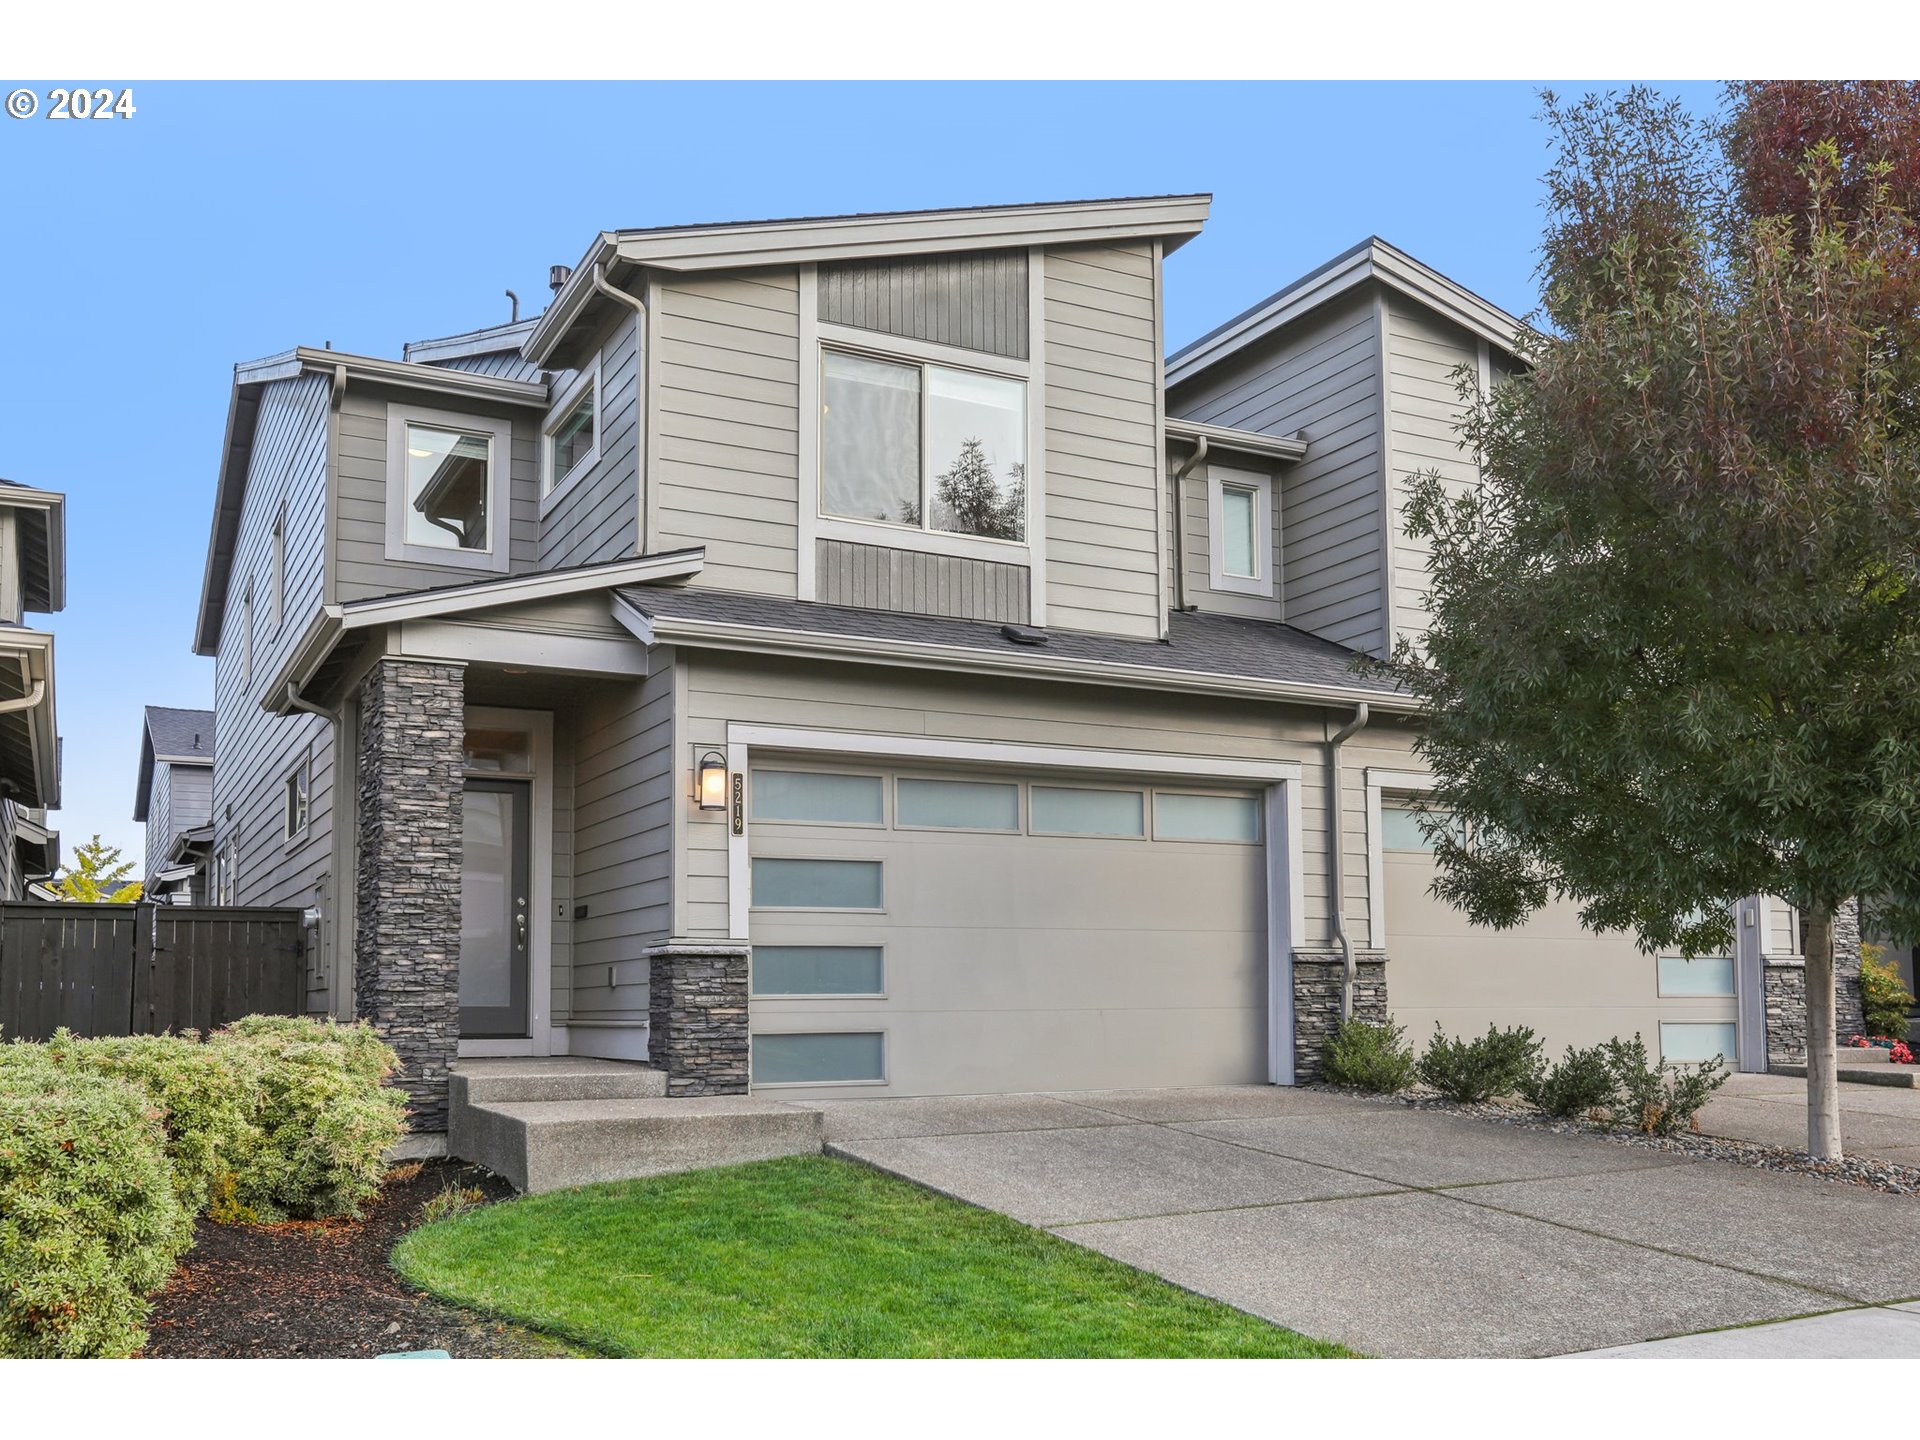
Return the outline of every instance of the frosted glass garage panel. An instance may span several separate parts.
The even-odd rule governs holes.
[[[885,791],[881,777],[792,771],[754,769],[751,778],[751,807],[753,819],[831,824],[882,824]]]
[[[896,803],[896,823],[902,826],[1012,832],[1019,828],[1019,790],[1014,783],[936,780],[903,778],[897,780]]]
[[[850,909],[877,910],[882,907],[883,893],[882,864],[878,861],[768,858],[762,857],[752,859],[751,900],[754,907]]]
[[[1134,837],[1144,835],[1144,793],[1140,791],[1066,788],[1035,785],[1031,789],[1030,805],[1033,832],[1047,834]]]
[[[816,1033],[756,1034],[752,1039],[751,1082],[756,1085],[880,1082],[884,1080],[884,1036],[878,1032],[820,1032]]]
[[[1720,1055],[1731,1064],[1736,1059],[1736,1027],[1734,1023],[1663,1022],[1660,1026],[1660,1044],[1662,1061],[1677,1063],[1702,1062]]]
[[[1162,840],[1196,840],[1252,843],[1259,839],[1259,804],[1253,797],[1161,793],[1155,796],[1155,837]]]
[[[820,995],[877,995],[883,992],[883,950],[878,946],[754,945],[752,952],[752,993],[759,996]]]
[[[1384,850],[1431,851],[1434,847],[1421,825],[1421,812],[1403,804],[1382,803],[1381,812],[1381,845]]]
[[[1732,997],[1734,993],[1734,960],[1730,957],[1707,956],[1688,959],[1683,957],[1663,956],[1658,959],[1658,987],[1660,995],[1670,997]]]

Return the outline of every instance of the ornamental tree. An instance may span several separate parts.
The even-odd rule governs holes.
[[[131,903],[140,900],[144,891],[141,882],[129,878],[135,870],[135,862],[123,859],[119,848],[106,844],[96,832],[89,841],[76,847],[73,863],[62,867],[62,872],[53,887],[63,901],[87,903]]]
[[[1468,821],[1465,833],[1433,823],[1439,894],[1483,925],[1511,927],[1555,896],[1574,900],[1587,928],[1634,933],[1646,951],[1719,952],[1734,941],[1730,905],[1747,894],[1781,895],[1801,910],[1808,996],[1809,1153],[1838,1157],[1832,915],[1848,897],[1868,897],[1894,931],[1920,933],[1920,263],[1885,161],[1841,150],[1815,106],[1791,156],[1774,153],[1768,106],[1791,97],[1735,88],[1726,122],[1700,120],[1647,89],[1543,105],[1552,140],[1536,326],[1519,340],[1528,370],[1483,396],[1463,374],[1463,441],[1479,455],[1484,482],[1463,495],[1427,474],[1411,484],[1407,529],[1431,543],[1431,628],[1419,645],[1400,645],[1385,668],[1431,707],[1418,748],[1438,779],[1431,804]]]

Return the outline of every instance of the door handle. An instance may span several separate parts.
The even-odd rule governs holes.
[[[524,950],[526,946],[527,916],[525,911],[517,911],[515,917],[516,939],[517,948]]]

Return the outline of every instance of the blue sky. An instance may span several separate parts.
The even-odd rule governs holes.
[[[212,664],[189,653],[232,364],[303,343],[396,357],[403,342],[506,319],[506,287],[537,308],[550,262],[573,263],[599,228],[874,210],[1193,191],[1214,193],[1211,224],[1168,263],[1167,342],[1175,347],[1374,232],[1518,314],[1530,309],[1544,140],[1532,85],[1403,83],[703,86],[569,83],[554,85],[137,85],[130,121],[0,120],[4,343],[0,345],[0,476],[69,495],[69,609],[54,618],[67,803],[56,818],[68,850],[97,830],[135,855],[140,832],[131,819],[142,704],[211,705]],[[1713,85],[1664,86],[1704,110],[1716,103]]]

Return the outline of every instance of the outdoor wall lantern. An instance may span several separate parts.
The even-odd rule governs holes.
[[[695,797],[699,809],[703,811],[721,811],[727,807],[727,761],[718,751],[710,751],[701,756],[697,766]]]

